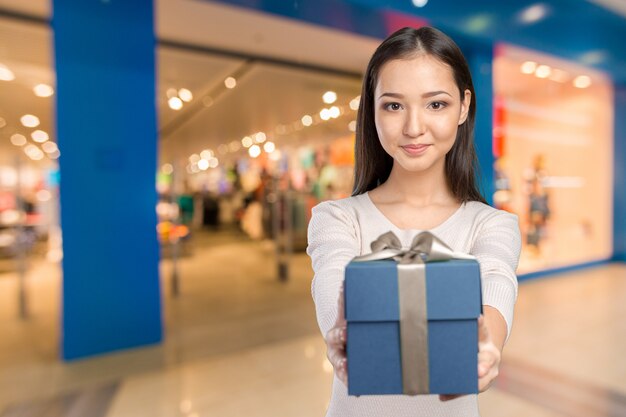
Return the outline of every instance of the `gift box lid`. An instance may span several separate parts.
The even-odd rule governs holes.
[[[443,262],[433,262],[425,264],[426,271],[427,320],[448,320],[477,319],[482,310],[480,272],[478,261],[473,260],[452,260]],[[351,262],[345,269],[345,313],[347,321],[363,321],[374,322],[399,320],[398,279],[396,262],[390,261]]]

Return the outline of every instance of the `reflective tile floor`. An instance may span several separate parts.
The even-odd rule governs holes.
[[[161,268],[166,336],[163,344],[67,363],[58,361],[60,277],[58,267],[38,260],[31,263],[27,277],[29,316],[26,320],[17,318],[17,275],[11,271],[0,273],[0,417],[86,417],[324,416],[332,377],[316,322],[310,294],[311,269],[306,254],[295,254],[291,261],[289,282],[282,283],[276,278],[273,247],[269,242],[252,242],[232,233],[197,234],[193,254],[180,260],[181,294],[175,298],[170,293],[171,260],[163,259]],[[626,416],[626,264],[614,264],[521,283],[513,333],[505,350],[501,374],[495,386],[478,397],[483,417]]]

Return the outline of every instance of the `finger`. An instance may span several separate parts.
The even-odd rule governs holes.
[[[344,351],[340,349],[336,348],[329,347],[327,350],[327,357],[329,361],[333,367],[334,373],[338,379],[340,379],[347,387],[347,359]]]
[[[479,352],[478,361],[478,376],[481,377],[485,376],[491,368],[498,365],[498,361],[493,352],[485,351]]]
[[[331,364],[335,370],[339,370],[341,367],[345,368],[346,363],[346,355],[344,350],[334,347],[329,346],[327,350],[327,356],[328,360]]]
[[[484,315],[480,315],[478,319],[479,337],[479,343],[485,343],[490,341],[490,337],[488,328],[485,321]]]
[[[347,360],[344,356],[340,361],[338,365],[335,369],[335,373],[338,379],[340,379],[347,387]]]
[[[347,331],[346,327],[337,326],[332,328],[328,331],[325,339],[328,346],[336,347],[345,350],[347,335]]]
[[[489,371],[484,377],[480,378],[479,379],[478,383],[479,387],[479,392],[482,392],[488,389],[493,383],[496,379],[499,373],[498,367],[494,367],[489,370]]]
[[[479,391],[481,392],[487,389],[493,382],[497,377],[499,373],[499,359],[493,355],[489,355],[485,353],[483,356],[483,360],[479,363],[478,367],[479,385]]]

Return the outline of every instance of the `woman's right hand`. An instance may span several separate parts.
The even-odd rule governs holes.
[[[346,351],[347,329],[347,324],[345,319],[344,306],[344,287],[342,283],[338,299],[338,313],[336,321],[334,325],[327,333],[325,339],[327,347],[327,358],[332,365],[336,376],[347,386],[347,366]]]

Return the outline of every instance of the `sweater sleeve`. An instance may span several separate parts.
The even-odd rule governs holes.
[[[498,210],[487,218],[480,229],[471,249],[471,254],[475,256],[480,264],[482,284],[483,305],[488,305],[497,309],[505,319],[507,326],[507,341],[510,334],[513,320],[514,306],[517,298],[518,284],[517,277],[515,272],[518,265],[521,247],[521,238],[517,216],[507,212]]]
[[[311,257],[314,274],[311,290],[315,305],[318,324],[323,336],[334,326],[337,316],[337,304],[339,291],[343,281],[345,267],[351,259],[359,254],[359,237],[353,219],[339,206],[333,202],[323,202],[312,209],[312,216],[308,228],[308,239],[307,254]]]

